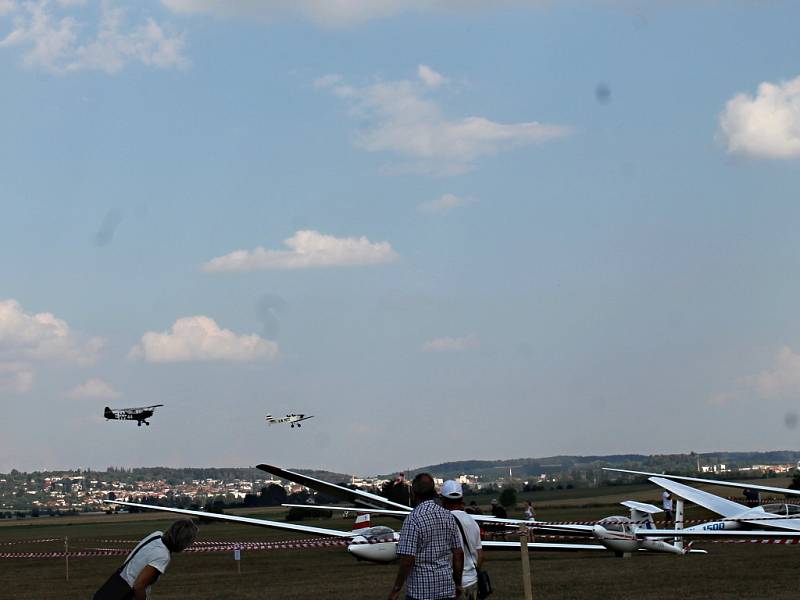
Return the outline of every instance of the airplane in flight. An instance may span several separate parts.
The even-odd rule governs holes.
[[[491,516],[471,515],[480,524],[506,525],[511,529],[523,524],[540,533],[549,533],[593,537],[601,544],[594,549],[608,549],[619,555],[624,555],[640,550],[677,554],[696,553],[706,553],[681,544],[671,544],[661,539],[635,536],[635,531],[646,528],[655,529],[653,515],[663,511],[659,508],[649,504],[629,500],[621,503],[630,510],[630,517],[618,516],[607,517],[592,525],[549,523],[545,521],[534,521],[496,518]],[[338,499],[350,502],[361,507],[368,507],[370,513],[401,517],[406,516],[412,509],[408,506],[391,501],[379,495],[338,485],[272,465],[260,464],[256,467],[279,478],[289,480]],[[306,508],[351,512],[359,510],[352,507],[284,504],[288,507],[299,506]],[[484,542],[484,544],[503,544],[509,547],[519,547],[518,542]]]
[[[313,415],[296,414],[291,413],[279,418],[274,417],[270,414],[267,414],[265,418],[269,425],[289,423],[293,429],[296,426],[301,428],[301,422],[313,418]]]
[[[788,495],[800,495],[800,490],[796,490],[746,483],[712,480],[683,476],[618,469],[605,468],[609,471],[648,476],[649,481],[673,494],[679,502],[677,521],[682,521],[682,501],[689,501],[714,513],[722,518],[693,526],[671,530],[637,531],[637,536],[685,538],[709,538],[790,539],[800,538],[800,504],[784,503],[773,503],[750,507],[682,483],[677,480],[744,489],[753,489]]]
[[[145,425],[149,426],[150,424],[146,419],[152,417],[156,408],[165,406],[162,404],[158,404],[145,407],[114,409],[106,406],[104,410],[104,417],[108,420],[137,420],[137,426]]]

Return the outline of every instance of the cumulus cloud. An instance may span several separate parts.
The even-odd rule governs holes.
[[[765,82],[760,84],[755,96],[745,93],[739,94],[727,102],[725,109],[720,117],[720,136],[727,146],[728,152],[752,157],[776,159],[800,158],[800,77],[776,84]]]
[[[59,75],[88,70],[102,71],[110,74],[118,72],[132,62],[160,68],[186,67],[190,62],[184,55],[185,40],[183,34],[169,33],[151,17],[135,25],[128,25],[127,11],[106,1],[85,6],[86,2],[67,0],[53,4],[43,0],[31,0],[20,4],[0,1],[0,17],[4,12],[12,21],[12,30],[0,40],[0,47],[20,47],[23,51],[23,65],[32,68],[40,68]]]
[[[23,393],[30,391],[33,385],[34,379],[34,372],[29,364],[18,362],[0,362],[0,391]]]
[[[192,316],[178,319],[167,332],[148,332],[143,335],[139,343],[131,351],[128,357],[154,363],[163,363],[209,361],[243,362],[271,360],[278,356],[278,345],[255,334],[237,334],[230,330],[220,328],[214,320],[205,316]]]
[[[424,83],[430,87],[437,87],[444,83],[445,79],[442,75],[426,65],[418,65],[418,76]]]
[[[258,247],[251,251],[239,250],[211,259],[202,268],[207,272],[223,272],[271,269],[293,269],[366,265],[371,265],[389,262],[397,258],[397,254],[388,242],[371,242],[365,237],[338,238],[312,230],[301,230],[283,242],[290,250],[268,250],[262,247]]]
[[[239,17],[271,21],[282,18],[301,17],[323,26],[334,27],[357,25],[371,20],[389,17],[406,12],[416,12],[432,10],[460,11],[464,9],[485,8],[487,4],[484,0],[288,0],[162,0],[163,4],[175,13],[192,14],[206,14],[222,17]],[[543,0],[493,0],[492,6],[516,5],[541,5]]]
[[[318,78],[314,85],[327,89],[349,104],[351,116],[363,125],[354,138],[356,145],[369,152],[386,152],[398,155],[406,162],[393,166],[392,170],[418,172],[446,175],[458,174],[472,169],[478,159],[517,147],[543,142],[568,135],[570,130],[563,126],[536,122],[500,123],[481,116],[470,116],[463,118],[450,118],[430,96],[446,79],[425,65],[419,67],[417,79],[381,82],[361,87],[349,85],[336,75]]]
[[[420,213],[432,215],[445,215],[457,208],[475,202],[475,199],[460,197],[453,194],[447,193],[435,199],[421,203],[417,208]]]
[[[769,399],[800,395],[800,354],[795,353],[790,347],[785,346],[779,350],[770,367],[755,375],[746,378],[745,380],[760,397]]]
[[[424,343],[422,349],[427,352],[458,352],[480,347],[480,342],[476,334],[470,334],[462,337],[440,337],[429,340]]]
[[[34,314],[26,312],[17,301],[10,299],[0,301],[0,360],[58,360],[84,365],[90,364],[96,361],[98,352],[104,343],[100,338],[83,338],[71,330],[67,322],[56,317],[51,313],[40,313]]]
[[[67,397],[73,399],[86,399],[107,400],[119,398],[122,395],[114,389],[111,385],[101,379],[91,378],[67,392]]]

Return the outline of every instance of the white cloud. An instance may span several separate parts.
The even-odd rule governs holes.
[[[438,87],[446,80],[442,75],[426,65],[418,65],[418,76],[424,83],[430,87]]]
[[[44,0],[35,0],[12,6],[0,1],[0,16],[5,6],[12,17],[12,30],[0,42],[0,47],[23,47],[23,64],[32,68],[41,68],[60,75],[87,70],[95,70],[114,74],[133,62],[161,68],[185,67],[190,63],[183,54],[185,41],[183,34],[168,34],[152,17],[135,26],[127,26],[126,11],[105,1],[100,3],[98,15],[88,14],[83,2],[76,0],[62,0],[57,7]]]
[[[408,161],[395,170],[450,175],[470,170],[478,159],[516,147],[539,143],[565,136],[571,131],[567,127],[536,122],[500,123],[476,115],[454,120],[446,116],[438,104],[428,96],[437,88],[430,82],[445,81],[439,73],[425,71],[421,66],[418,80],[405,80],[374,83],[361,88],[342,83],[340,78],[323,77],[315,81],[316,87],[324,87],[351,105],[350,115],[363,124],[355,139],[356,145],[370,152],[391,152]]]
[[[122,395],[114,389],[111,385],[101,379],[91,378],[67,392],[67,397],[73,399],[88,399],[107,400],[119,398]]]
[[[0,301],[0,360],[58,360],[84,365],[90,364],[96,361],[98,352],[104,343],[100,338],[91,338],[85,339],[72,332],[67,322],[56,317],[51,313],[41,313],[33,314],[25,312],[17,301],[9,299]]]
[[[300,269],[304,268],[370,265],[389,262],[397,258],[397,254],[388,242],[371,242],[365,237],[338,238],[311,230],[301,230],[283,242],[290,250],[268,250],[262,247],[256,247],[253,251],[239,250],[212,259],[203,266],[204,271],[215,272],[245,271],[267,269]]]
[[[152,363],[161,363],[207,361],[227,361],[240,362],[276,359],[278,352],[278,345],[255,334],[237,334],[227,329],[220,328],[214,320],[205,316],[192,316],[178,319],[167,332],[148,332],[143,335],[139,344],[132,349],[129,356],[134,359],[139,358]]]
[[[19,393],[29,392],[33,385],[34,377],[34,373],[29,364],[17,362],[0,362],[0,391],[7,391]]]
[[[800,354],[795,353],[790,347],[786,346],[779,350],[771,366],[758,374],[744,379],[760,397],[768,399],[800,395]]]
[[[447,193],[438,198],[418,204],[418,212],[431,215],[445,215],[457,208],[475,202],[473,198],[463,198],[450,193]]]
[[[752,157],[777,159],[800,158],[800,77],[776,84],[767,82],[761,83],[755,97],[745,93],[739,94],[727,102],[725,109],[720,117],[720,135],[727,146],[728,152]]]
[[[15,0],[0,0],[0,17],[10,14],[18,9]]]
[[[462,337],[441,337],[432,339],[424,343],[422,349],[427,352],[458,352],[480,347],[480,342],[476,334],[470,334]]]

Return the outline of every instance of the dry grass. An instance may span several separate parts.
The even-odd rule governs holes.
[[[629,559],[618,559],[609,553],[553,554],[532,554],[535,598],[588,599],[611,597],[623,600],[646,598],[796,598],[794,578],[800,546],[705,544],[711,552],[708,556],[637,555]],[[394,578],[395,567],[355,562],[342,548],[243,552],[242,574],[238,576],[232,554],[177,554],[169,570],[154,589],[154,600],[180,599],[265,598],[296,599],[322,597],[328,599],[385,598]],[[119,563],[118,557],[73,559],[70,563],[70,583],[65,583],[63,559],[0,559],[0,599],[87,599]],[[106,538],[137,539],[172,522],[157,514],[44,520],[0,528],[0,544],[5,541],[69,536],[71,547],[109,546],[80,540]],[[486,562],[496,588],[496,598],[521,598],[520,565],[517,553],[489,553]],[[235,540],[298,539],[299,535],[231,524],[202,525],[201,540]],[[600,518],[609,511],[560,509],[540,512],[540,518],[561,519]],[[60,543],[0,546],[0,550],[61,550],[64,544]],[[319,522],[325,526],[346,529],[350,520],[336,519]],[[275,510],[260,511],[276,519]]]

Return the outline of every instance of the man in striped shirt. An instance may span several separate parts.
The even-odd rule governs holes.
[[[404,584],[406,584],[406,600],[447,600],[460,598],[462,574],[464,559],[460,534],[452,514],[435,502],[436,493],[433,479],[427,472],[416,476],[412,483],[412,496],[416,507],[406,518],[400,532],[398,551],[400,562],[395,583],[388,600],[397,600]]]

